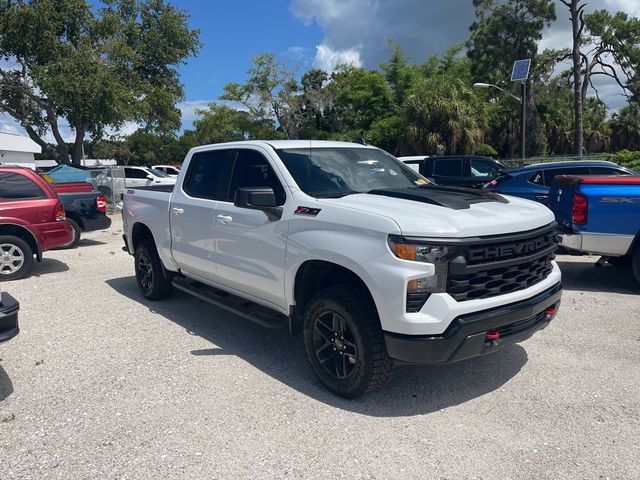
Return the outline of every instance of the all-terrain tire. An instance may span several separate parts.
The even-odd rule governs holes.
[[[304,339],[307,356],[313,370],[323,384],[331,391],[345,398],[356,398],[376,390],[386,383],[390,377],[393,365],[392,360],[388,357],[382,331],[376,310],[370,295],[361,288],[350,285],[339,285],[320,291],[309,300],[304,316]]]
[[[154,242],[151,240],[147,240],[140,243],[136,248],[134,255],[134,261],[137,284],[144,297],[150,300],[161,300],[170,297],[173,292],[173,286],[171,282],[171,277],[166,275],[156,249]]]
[[[10,281],[22,278],[29,274],[32,268],[34,260],[33,255],[33,251],[29,244],[22,238],[11,235],[0,236],[0,280]]]

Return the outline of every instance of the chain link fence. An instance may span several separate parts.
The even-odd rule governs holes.
[[[109,213],[114,213],[120,209],[122,195],[125,191],[125,178],[124,167],[120,166],[109,166],[107,167],[97,167],[88,169],[95,184],[96,189],[102,193],[107,198]]]

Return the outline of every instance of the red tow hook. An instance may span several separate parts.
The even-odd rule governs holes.
[[[500,337],[500,333],[497,331],[487,331],[486,336],[486,340],[490,341],[494,341],[499,339]]]
[[[558,310],[556,306],[554,304],[553,306],[546,308],[545,311],[546,315],[551,316],[555,315],[556,314]]]

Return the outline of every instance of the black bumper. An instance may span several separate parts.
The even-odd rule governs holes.
[[[450,363],[493,352],[505,346],[523,341],[532,336],[537,331],[546,327],[555,316],[560,303],[562,292],[561,283],[530,299],[511,304],[458,317],[452,322],[444,333],[440,335],[420,336],[406,335],[384,332],[386,347],[390,357],[401,362],[414,363]]]
[[[0,303],[0,343],[7,341],[19,334],[18,316],[19,308],[19,302],[10,295],[2,291]]]
[[[111,218],[105,214],[100,214],[93,217],[88,218],[86,217],[82,219],[83,227],[83,231],[88,232],[88,231],[105,230],[111,226],[112,222]]]

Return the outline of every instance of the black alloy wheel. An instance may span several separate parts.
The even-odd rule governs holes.
[[[353,333],[349,328],[343,317],[334,311],[325,311],[316,315],[313,324],[313,340],[316,358],[327,374],[337,379],[342,380],[349,378],[355,370],[358,360],[358,350]]]

